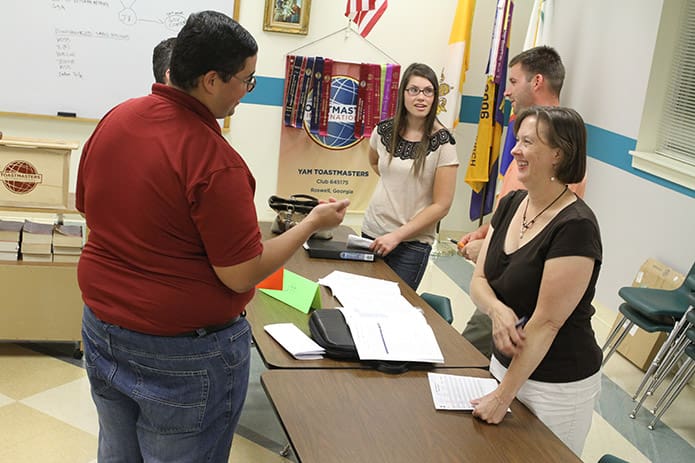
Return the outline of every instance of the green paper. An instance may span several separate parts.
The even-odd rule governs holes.
[[[309,313],[310,308],[321,308],[321,301],[319,285],[315,282],[308,279],[286,269],[285,268],[283,280],[283,290],[278,290],[259,288],[258,290],[274,298],[279,300],[304,313]]]

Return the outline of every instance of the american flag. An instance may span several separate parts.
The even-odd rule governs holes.
[[[385,11],[388,5],[387,0],[347,0],[345,16],[347,17],[357,25],[359,34],[366,38],[374,26],[379,20]]]

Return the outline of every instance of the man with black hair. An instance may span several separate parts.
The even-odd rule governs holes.
[[[153,51],[153,73],[155,78],[155,82],[168,85],[170,83],[169,74],[170,61],[173,48],[176,41],[176,37],[170,37],[170,38],[163,40],[158,44],[155,47]]]
[[[191,15],[178,35],[170,59],[170,86],[154,83],[151,95],[126,101],[113,109],[102,119],[83,149],[77,180],[76,206],[85,216],[91,234],[78,263],[78,279],[85,305],[82,329],[86,367],[100,423],[98,460],[113,462],[163,461],[172,462],[226,462],[248,387],[251,329],[243,314],[257,283],[281,267],[314,232],[340,224],[350,201],[335,201],[317,205],[301,223],[275,238],[262,242],[253,200],[255,181],[245,162],[222,135],[218,119],[233,114],[242,97],[254,89],[257,42],[240,24],[219,12],[205,11]]]

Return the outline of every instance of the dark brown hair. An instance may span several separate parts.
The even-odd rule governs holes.
[[[427,79],[431,84],[434,90],[433,100],[430,111],[425,120],[423,136],[415,148],[413,170],[416,176],[421,172],[424,164],[437,113],[437,104],[439,100],[439,83],[436,74],[428,65],[420,63],[413,63],[408,66],[404,72],[400,83],[397,103],[393,120],[393,135],[390,144],[387,148],[392,157],[395,152],[398,145],[399,139],[406,127],[407,121],[407,110],[404,104],[405,91],[412,76],[417,76]]]
[[[581,182],[585,175],[586,167],[586,128],[582,118],[574,109],[563,107],[554,107],[532,106],[517,116],[514,127],[514,133],[517,134],[523,120],[529,117],[535,117],[537,134],[541,140],[552,148],[559,148],[563,154],[556,168],[555,177],[562,183],[569,184]]]
[[[557,51],[551,47],[545,46],[537,46],[524,51],[513,57],[509,62],[509,68],[519,63],[529,82],[536,74],[541,74],[548,83],[551,91],[559,98],[565,76],[565,68]]]

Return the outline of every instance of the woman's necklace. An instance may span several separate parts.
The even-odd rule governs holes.
[[[565,187],[559,195],[547,206],[543,209],[534,217],[530,221],[526,222],[526,218],[529,202],[528,196],[527,201],[523,214],[522,218],[522,222],[519,239],[523,239],[525,232],[529,230],[535,223],[536,219],[537,219],[552,206],[562,197],[569,187],[566,184]]]

